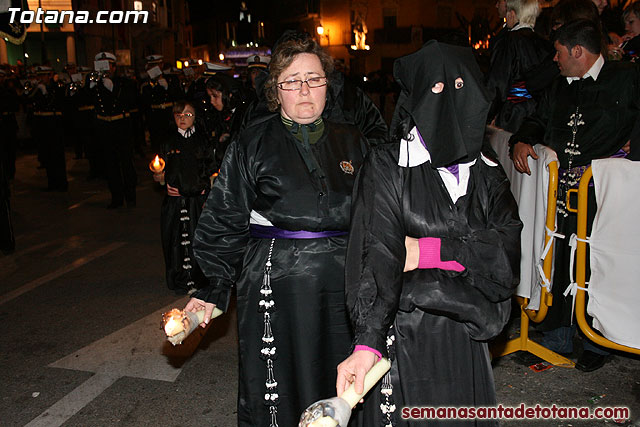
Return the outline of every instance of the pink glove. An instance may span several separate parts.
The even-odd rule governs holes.
[[[441,261],[441,239],[429,237],[419,239],[419,247],[420,251],[418,268],[422,269],[435,268],[452,271],[461,272],[466,268],[456,261]]]

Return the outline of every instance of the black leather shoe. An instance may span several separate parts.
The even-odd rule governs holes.
[[[603,355],[595,353],[591,351],[585,350],[580,357],[576,363],[575,368],[584,372],[591,372],[596,370],[602,367],[606,363],[608,359],[608,355]]]

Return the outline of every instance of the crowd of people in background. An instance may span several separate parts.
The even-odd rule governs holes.
[[[566,192],[593,158],[637,152],[640,101],[637,57],[640,44],[640,0],[629,4],[621,15],[623,34],[607,31],[600,18],[607,1],[561,0],[546,16],[547,29],[537,22],[541,12],[537,0],[497,0],[496,7],[505,24],[492,39],[485,74],[462,36],[450,34],[395,62],[393,77],[380,72],[352,80],[334,68],[333,61],[308,34],[288,31],[273,45],[274,59],[258,55],[248,58],[243,79],[226,64],[208,63],[181,70],[169,66],[161,55],[148,55],[142,75],[119,70],[113,52],[99,52],[91,69],[70,64],[58,75],[48,66],[0,70],[0,105],[1,117],[0,221],[10,223],[9,180],[14,179],[19,126],[28,125],[40,167],[46,169],[46,191],[67,192],[65,147],[72,147],[76,158],[89,160],[88,180],[106,179],[111,196],[107,209],[137,206],[135,155],[158,154],[165,166],[153,176],[167,191],[161,209],[162,239],[168,288],[193,295],[186,309],[228,309],[232,288],[237,287],[240,348],[239,425],[292,425],[305,406],[329,395],[337,382],[339,390],[356,381],[382,356],[396,358],[390,374],[359,416],[364,425],[393,422],[391,390],[396,388],[395,402],[414,405],[495,405],[495,395],[486,341],[498,334],[508,319],[508,301],[517,285],[520,223],[504,172],[482,145],[486,124],[493,124],[515,134],[511,142],[515,169],[527,174],[527,156],[536,157],[531,146],[539,142],[557,149],[563,171],[560,192]],[[567,325],[566,306],[553,303],[557,310],[545,324],[549,349],[572,352],[561,344],[576,331]],[[592,370],[602,366],[606,354],[590,347],[581,369]],[[3,251],[13,251],[12,229],[3,226],[0,235]],[[440,352],[429,370],[414,362],[435,348]],[[438,297],[419,291],[424,284],[439,289]],[[423,333],[435,330],[447,331],[446,340]],[[566,271],[558,268],[555,280],[563,284]],[[409,252],[421,259],[409,268]],[[401,379],[408,374],[414,381],[410,387]],[[463,377],[451,382],[450,370]],[[393,117],[385,119],[384,111],[394,109]]]

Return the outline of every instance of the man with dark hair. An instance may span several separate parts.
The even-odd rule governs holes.
[[[605,62],[601,52],[601,34],[597,25],[589,20],[579,20],[568,23],[559,29],[554,46],[556,50],[555,58],[561,75],[555,79],[550,89],[542,99],[535,114],[527,118],[510,140],[514,165],[519,172],[530,174],[527,157],[537,158],[532,146],[540,142],[556,151],[560,165],[558,192],[558,212],[557,219],[559,231],[567,237],[563,244],[556,245],[555,271],[553,278],[553,304],[540,328],[546,332],[544,344],[552,350],[562,353],[573,353],[572,338],[576,326],[571,321],[571,295],[566,298],[563,294],[569,283],[569,236],[576,231],[576,214],[567,211],[566,198],[568,190],[576,187],[581,176],[593,159],[627,155],[631,146],[631,156],[637,156],[636,148],[640,127],[640,70],[634,64],[619,62]],[[590,371],[600,368],[606,361],[608,352],[585,341],[584,350],[575,367],[584,371]],[[595,198],[591,193],[589,202],[595,207]]]
[[[581,46],[587,49],[591,54],[598,55],[601,51],[601,33],[597,26],[592,22],[588,20],[578,20],[569,23],[558,30],[556,40],[559,44],[570,50],[577,46]]]

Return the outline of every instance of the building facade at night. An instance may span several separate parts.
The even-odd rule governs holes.
[[[69,19],[64,19],[62,23],[31,23],[27,30],[27,35],[22,44],[15,44],[8,40],[1,40],[0,52],[4,48],[6,59],[0,58],[0,62],[17,65],[18,61],[26,65],[48,63],[59,72],[69,62],[92,67],[94,55],[103,50],[115,52],[120,66],[140,68],[144,65],[144,56],[151,54],[161,54],[170,60],[187,55],[191,47],[191,28],[188,24],[188,8],[185,0],[28,0],[29,11],[36,11],[40,8],[45,11],[74,11],[78,16],[78,11],[88,12],[88,17],[95,18],[99,11],[133,11],[146,12],[147,22],[143,23],[141,17],[138,23],[115,24],[89,22],[85,23],[69,23]]]

